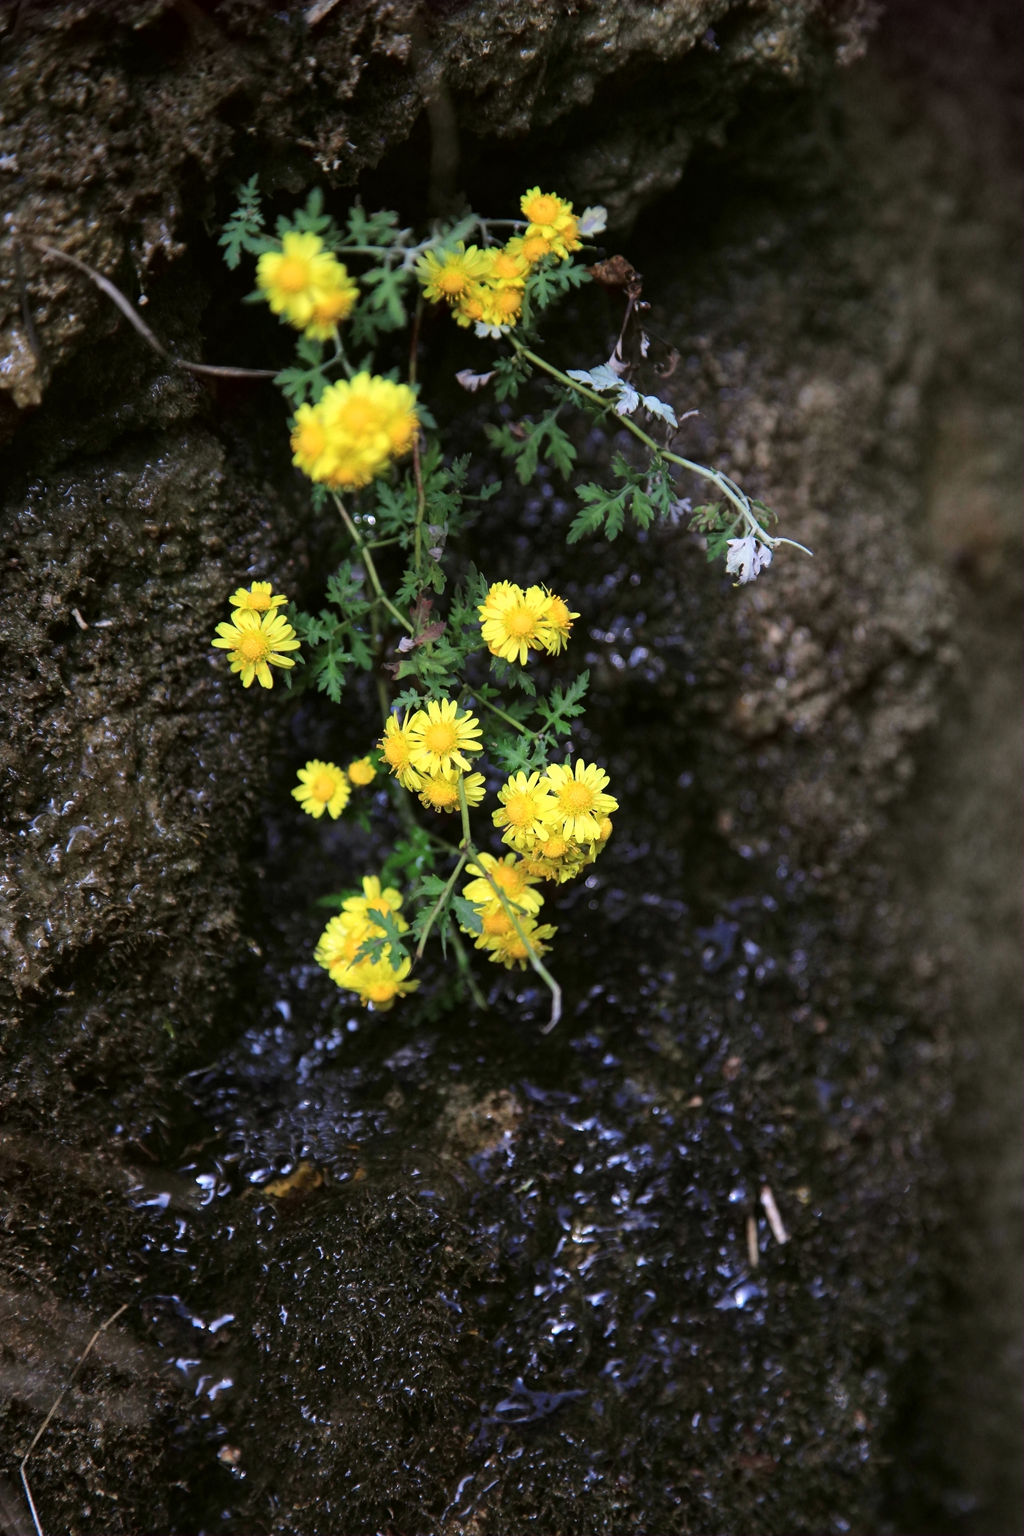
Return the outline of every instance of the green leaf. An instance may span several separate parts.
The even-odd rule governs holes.
[[[228,267],[233,270],[238,267],[242,250],[252,254],[261,254],[264,249],[273,249],[273,243],[263,234],[264,220],[260,205],[260,196],[258,188],[258,173],[238,188],[239,205],[226,222],[218,242],[224,250],[224,258]]]

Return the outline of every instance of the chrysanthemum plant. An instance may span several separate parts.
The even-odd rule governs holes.
[[[602,262],[590,243],[605,227],[603,208],[574,213],[570,202],[534,187],[522,195],[519,219],[485,219],[473,213],[420,239],[388,211],[369,215],[356,203],[340,227],[325,211],[319,191],[272,235],[265,230],[254,177],[221,238],[228,266],[256,256],[256,302],[264,302],[297,333],[296,361],[275,379],[290,405],[292,461],[309,483],[315,508],[334,507],[350,548],[326,583],[326,605],[315,615],[295,609],[264,580],[238,589],[215,639],[244,685],[272,686],[275,667],[338,701],[354,672],[374,675],[381,725],[366,724],[362,755],[345,768],[315,758],[300,768],[292,794],[305,813],[338,818],[358,791],[384,774],[400,834],[362,889],[323,899],[337,909],[316,943],[315,957],[339,987],[381,1010],[419,986],[416,969],[432,934],[455,959],[455,973],[482,1006],[466,941],[505,968],[531,966],[551,991],[550,1029],[560,1014],[560,990],[543,960],[556,930],[541,919],[542,889],[580,876],[606,847],[617,805],[603,768],[571,754],[571,736],[582,716],[589,673],[562,670],[577,613],[544,585],[516,583],[504,567],[481,573],[458,555],[458,536],[502,485],[492,459],[474,471],[467,458],[445,459],[435,421],[415,382],[424,307],[439,306],[479,339],[482,367],[457,375],[462,387],[513,403],[528,385],[544,404],[485,429],[490,454],[510,460],[520,484],[528,485],[541,459],[571,481],[577,452],[562,420],[573,409],[631,434],[637,452],[611,455],[612,484],[576,483],[577,513],[565,532],[568,543],[598,532],[613,540],[630,519],[640,527],[685,513],[739,583],[754,579],[786,540],[767,531],[773,515],[720,471],[696,463],[673,450],[680,424],[670,403],[641,389],[624,347],[628,333],[647,357],[639,277],[620,256]],[[623,291],[626,318],[610,356],[586,368],[564,368],[544,355],[538,324],[547,307],[594,278]],[[679,469],[712,485],[716,499],[692,511],[676,490]],[[374,362],[380,354],[405,361],[405,377]]]

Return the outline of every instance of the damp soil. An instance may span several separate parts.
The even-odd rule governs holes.
[[[136,754],[108,796],[84,783],[84,817],[159,815],[142,790],[159,761],[203,810],[204,840],[171,848],[177,902],[192,857],[216,864],[206,913],[177,918],[143,869],[147,946],[110,957],[103,909],[87,955],[44,1006],[42,976],[19,995],[36,1032],[7,1049],[0,1169],[6,1190],[0,1529],[29,1530],[17,1465],[50,1407],[64,1393],[26,1468],[44,1530],[222,1532],[738,1532],[1007,1534],[1019,1524],[1011,1311],[1020,1277],[1007,1243],[1018,1129],[1012,1103],[1019,831],[1011,809],[1020,735],[1011,726],[1019,653],[1013,399],[1016,231],[1005,213],[1004,105],[982,109],[995,31],[965,79],[947,60],[970,55],[951,13],[921,62],[919,14],[905,12],[881,51],[831,95],[749,112],[757,130],[694,158],[680,196],[654,205],[629,238],[659,330],[681,347],[671,398],[699,409],[694,448],[787,510],[787,528],[816,548],[813,566],[792,553],[743,594],[710,569],[684,522],[620,544],[564,550],[567,494],[553,476],[505,497],[472,536],[481,562],[499,533],[515,574],[551,581],[580,612],[571,659],[591,667],[593,704],[578,749],[606,764],[622,807],[611,844],[586,882],[557,894],[557,965],[566,1017],[546,1036],[547,996],[528,976],[492,982],[486,1012],[454,998],[438,957],[418,998],[382,1016],[347,1008],[308,956],[323,917],[317,898],[356,879],[372,849],[365,838],[283,813],[297,754],[362,751],[359,697],[341,718],[314,700],[262,717],[227,690],[152,725],[135,721],[130,688],[110,716]],[[138,522],[150,516],[186,647],[193,609],[209,629],[203,560],[232,564],[216,536],[245,492],[259,507],[247,566],[297,533],[296,590],[331,556],[330,535],[301,528],[282,465],[238,429],[271,431],[258,403],[215,398],[189,451],[169,450],[175,495],[139,512],[131,447],[113,437],[123,472],[99,483],[116,511],[106,549],[83,560],[69,531],[48,556],[67,575],[61,608],[116,575],[141,629]],[[614,319],[590,293],[552,344],[600,353]],[[216,987],[197,986],[167,930],[201,962],[219,942],[228,958]],[[230,805],[210,784],[249,753],[248,805]],[[171,1003],[155,1017],[119,979],[149,970]],[[59,803],[37,832],[74,860],[92,845],[63,828]],[[174,544],[178,497],[196,503],[199,533]],[[70,921],[87,923],[92,899],[68,869]],[[582,460],[599,468],[607,449],[580,431]],[[455,438],[472,446],[479,419],[464,407]],[[963,147],[967,112],[990,176]],[[95,1328],[128,1303],[76,1372]],[[952,1404],[974,1406],[978,1428],[964,1433]]]

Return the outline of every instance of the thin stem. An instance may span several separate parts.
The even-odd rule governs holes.
[[[631,418],[624,415],[618,418],[621,425],[662,459],[689,471],[711,483],[735,506],[749,533],[771,548],[780,543],[790,544],[808,554],[812,553],[794,540],[769,535],[752,511],[748,498],[730,478],[722,472],[683,457],[660,445]],[[518,353],[567,388],[588,399],[606,412],[612,409],[612,403],[597,392],[578,382],[512,337],[511,344]]]
[[[499,707],[485,699],[474,695],[475,701],[523,734],[533,739],[537,739],[542,733],[531,730]]]
[[[414,958],[414,965],[421,959],[431,930],[442,907],[447,902],[462,871],[469,859],[470,853],[463,846],[455,867],[429,914],[418,943]]]
[[[404,617],[385,595],[367,543],[362,537],[339,497],[332,493],[333,499],[344,524],[355,544],[361,560],[373,587],[377,600],[390,612],[392,616],[410,635],[414,633],[414,628],[410,621]]]
[[[475,848],[470,845],[470,852],[475,863],[494,892],[524,947],[530,965],[541,978],[550,991],[552,1000],[551,1012],[548,1023],[540,1031],[545,1034],[553,1030],[559,1021],[562,1009],[562,992],[559,984],[544,965],[539,955],[521,925],[517,916],[517,909],[511,904],[486,867]]]
[[[488,1011],[488,1003],[477,983],[473,971],[471,961],[461,936],[453,926],[449,936],[455,952],[460,971],[475,1005],[483,1012]]]

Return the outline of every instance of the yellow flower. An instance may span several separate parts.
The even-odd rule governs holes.
[[[351,794],[351,788],[345,773],[334,764],[312,759],[298,773],[299,784],[290,792],[306,812],[319,819],[326,810],[332,819],[337,819],[347,804]]]
[[[417,710],[410,719],[408,713],[400,723],[396,715],[388,716],[384,733],[378,744],[390,771],[407,790],[415,791],[420,788],[421,776],[413,766],[411,757],[414,737],[422,712]]]
[[[444,301],[454,303],[465,295],[472,285],[487,275],[488,254],[474,246],[465,247],[461,241],[453,247],[439,253],[426,251],[417,264],[417,275],[426,298],[431,301]]]
[[[368,786],[376,776],[377,769],[369,757],[365,756],[348,764],[347,775],[351,783],[355,786]]]
[[[293,455],[292,463],[314,480],[324,480],[330,466],[325,456],[328,444],[326,427],[319,407],[304,402],[297,409],[290,438]]]
[[[531,227],[522,239],[522,252],[525,258],[532,266],[537,264],[552,252],[552,244],[544,235]]]
[[[457,768],[469,772],[471,764],[465,753],[482,751],[479,722],[472,714],[460,714],[456,702],[449,699],[429,700],[424,711],[419,711],[410,726],[411,742],[411,757],[413,768],[423,775],[451,775]]]
[[[548,616],[549,596],[541,586],[531,586],[525,592],[515,583],[504,581],[490,585],[483,605],[479,605],[482,635],[491,653],[507,661],[525,663],[530,649],[547,648],[550,631]]]
[[[572,204],[552,194],[542,193],[537,186],[526,192],[521,199],[520,207],[529,224],[524,238],[526,242],[538,237],[547,242],[548,251],[564,260],[569,252],[580,248],[582,243],[578,236],[578,222],[573,213]]]
[[[317,291],[309,320],[303,328],[306,335],[317,340],[328,340],[335,334],[340,323],[348,317],[355,305],[358,295],[357,285],[348,275],[346,268],[339,262],[337,279],[332,287]]]
[[[223,622],[217,626],[217,638],[211,642],[214,647],[227,649],[232,673],[240,673],[243,686],[248,688],[256,678],[262,687],[269,689],[273,684],[270,666],[292,668],[295,661],[282,653],[298,649],[300,643],[291,625],[278,613],[270,611],[259,614],[250,610],[238,609],[231,623]]]
[[[352,489],[368,483],[391,462],[411,449],[419,425],[413,390],[409,387],[361,371],[350,380],[342,380],[328,386],[314,410],[324,431],[324,448],[318,456],[303,451],[302,458],[295,439],[308,428],[308,418],[296,413],[292,442],[296,452],[296,461],[314,480],[321,480],[333,488]]]
[[[598,766],[578,759],[574,770],[566,765],[551,765],[546,770],[545,778],[556,803],[556,808],[550,819],[566,838],[574,838],[579,842],[592,842],[600,839],[601,821],[618,808],[618,801],[604,791],[609,781],[607,773]]]
[[[256,279],[258,287],[267,299],[272,311],[300,330],[305,330],[313,321],[317,305],[322,304],[328,295],[350,291],[349,311],[354,303],[357,291],[344,266],[324,247],[320,236],[308,231],[289,231],[282,237],[282,250],[265,252],[258,258]]]
[[[510,925],[508,931],[495,935],[487,946],[476,945],[487,948],[491,961],[502,964],[510,969],[517,964],[521,970],[530,962],[527,944],[539,958],[551,948],[548,942],[555,936],[557,929],[550,925],[537,925],[531,917],[517,918],[523,937]]]
[[[502,247],[489,251],[490,263],[489,277],[492,282],[524,287],[529,273],[531,264],[523,252],[523,242],[521,237],[513,237]]]
[[[425,807],[439,812],[452,813],[460,809],[458,785],[461,777],[465,789],[468,806],[478,805],[483,798],[485,790],[484,775],[480,773],[445,775],[440,772],[425,777],[420,787],[419,796],[421,802]]]
[[[473,877],[463,888],[462,894],[465,899],[482,907],[497,901],[494,889],[485,874],[489,874],[494,883],[513,906],[534,915],[543,903],[541,892],[533,889],[538,877],[530,873],[525,863],[513,853],[507,854],[502,861],[488,853],[481,853],[479,863],[469,863],[466,872]]]
[[[499,829],[504,828],[502,835],[504,841],[516,850],[531,851],[537,842],[548,836],[557,807],[549,786],[537,771],[530,774],[520,772],[511,776],[498,792],[500,807],[492,816],[494,826]]]
[[[377,961],[363,960],[334,978],[344,988],[355,991],[363,1001],[371,1004],[380,1011],[387,1011],[392,1007],[396,998],[405,996],[420,985],[419,980],[408,980],[412,962],[408,957],[402,959],[396,968],[385,956]]]
[[[249,588],[240,587],[229,597],[229,603],[241,611],[250,611],[260,613],[279,607],[287,602],[287,597],[272,593],[272,584],[268,582],[253,582]]]
[[[547,598],[545,612],[546,632],[541,639],[542,646],[549,654],[558,654],[568,643],[573,621],[579,617],[579,613],[570,611],[564,600],[559,596],[545,589]]]
[[[403,899],[399,891],[392,887],[382,889],[379,876],[367,876],[362,879],[363,894],[346,898],[342,904],[343,912],[359,915],[365,918],[368,911],[396,914],[395,921],[400,931],[405,932],[408,925],[399,914]]]

